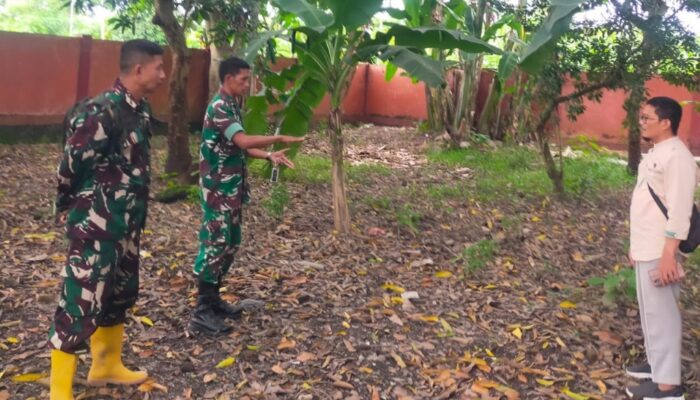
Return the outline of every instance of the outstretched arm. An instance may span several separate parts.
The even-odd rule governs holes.
[[[290,168],[294,168],[293,162],[287,158],[285,153],[290,149],[286,148],[276,152],[268,152],[258,149],[246,149],[248,155],[253,158],[263,159],[267,159],[275,165],[281,164],[286,166]]]

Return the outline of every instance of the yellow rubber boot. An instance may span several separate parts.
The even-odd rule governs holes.
[[[108,383],[123,385],[135,385],[143,382],[149,377],[146,371],[132,371],[128,369],[123,365],[121,357],[122,346],[124,335],[124,325],[120,324],[109,327],[98,327],[91,339],[91,343],[92,365],[88,374],[87,383],[93,385],[104,385]]]
[[[73,380],[77,366],[77,355],[68,353],[52,348],[51,353],[50,391],[50,400],[73,400],[72,389]]]

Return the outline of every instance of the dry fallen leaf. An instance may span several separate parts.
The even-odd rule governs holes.
[[[295,348],[296,344],[297,343],[293,340],[288,339],[285,337],[283,337],[278,345],[277,349],[280,350],[290,349]]]

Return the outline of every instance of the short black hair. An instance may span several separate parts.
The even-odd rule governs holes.
[[[654,97],[645,102],[649,105],[654,108],[657,116],[660,121],[666,119],[670,121],[673,135],[677,135],[678,130],[682,115],[682,106],[675,100],[668,97]]]
[[[222,84],[227,74],[228,75],[236,76],[240,70],[250,69],[250,65],[245,61],[237,57],[231,57],[222,61],[219,66],[219,75],[220,81]]]
[[[159,55],[163,55],[164,51],[160,45],[150,41],[142,39],[138,39],[125,42],[124,43],[121,48],[120,57],[120,71],[123,73],[128,73],[135,65],[144,63],[148,61],[147,58]]]

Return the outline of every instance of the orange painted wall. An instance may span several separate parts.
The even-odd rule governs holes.
[[[38,125],[60,123],[65,112],[77,99],[81,39],[5,32],[0,33],[0,125]],[[399,74],[387,83],[383,66],[360,64],[357,69],[343,104],[344,120],[394,125],[408,125],[427,118],[424,85]],[[559,110],[561,131],[567,136],[583,134],[594,138],[605,144],[623,147],[627,144],[626,131],[622,125],[625,114],[623,107],[625,93],[621,91],[607,91],[600,103],[586,101],[587,111],[574,122],[568,121],[563,108]],[[90,40],[89,80],[87,84],[87,95],[93,95],[110,86],[118,73],[119,42]],[[208,100],[208,52],[201,50],[192,50],[188,84],[188,114],[191,122],[201,121]],[[689,104],[685,109],[679,135],[685,139],[696,154],[700,154],[700,116]],[[665,95],[680,100],[700,100],[700,93],[692,93],[656,78],[647,83],[650,96]],[[155,116],[163,121],[168,119],[168,85],[164,84],[151,98]],[[486,99],[492,74],[484,70],[477,98],[477,116]],[[330,103],[327,97],[313,113],[317,119],[327,118]],[[272,69],[278,70],[295,61],[282,58]],[[170,52],[166,51],[166,72],[170,70]],[[564,87],[563,93],[569,93],[574,89],[570,83]]]
[[[0,113],[0,125],[39,125],[60,123],[66,110],[78,99],[77,88],[78,84],[80,47],[81,38],[70,38],[41,35],[0,32]],[[94,95],[110,87],[118,75],[120,42],[95,40],[91,40],[88,89],[88,95]],[[208,52],[201,50],[192,50],[188,86],[188,114],[191,121],[198,121],[202,119],[207,97]],[[156,118],[167,120],[169,112],[168,107],[168,84],[166,83],[150,98]],[[166,48],[165,61],[166,72],[169,76],[171,60],[170,52]]]
[[[627,94],[621,90],[615,91],[605,91],[600,103],[591,101],[585,100],[586,111],[573,122],[568,120],[565,108],[559,108],[560,124],[560,129],[565,136],[584,135],[599,140],[601,143],[618,147],[625,147],[627,142],[627,131],[623,124],[626,114],[623,105]],[[700,154],[700,115],[694,110],[692,105],[686,105],[683,110],[683,117],[679,129],[679,135],[696,154]],[[700,101],[700,93],[689,91],[681,87],[671,85],[658,77],[648,81],[646,86],[650,97],[657,96],[667,96],[679,101],[693,100]],[[565,94],[573,91],[573,84],[568,82],[562,92]]]
[[[386,82],[384,66],[370,64],[367,82],[369,86],[367,97],[367,114],[371,121],[381,121],[387,119],[413,121],[427,119],[427,109],[424,83],[413,83],[411,79],[402,75],[400,70],[391,81]]]
[[[1,32],[0,41],[0,124],[41,124],[59,122],[55,117],[64,113],[75,101],[79,51],[79,39]]]

